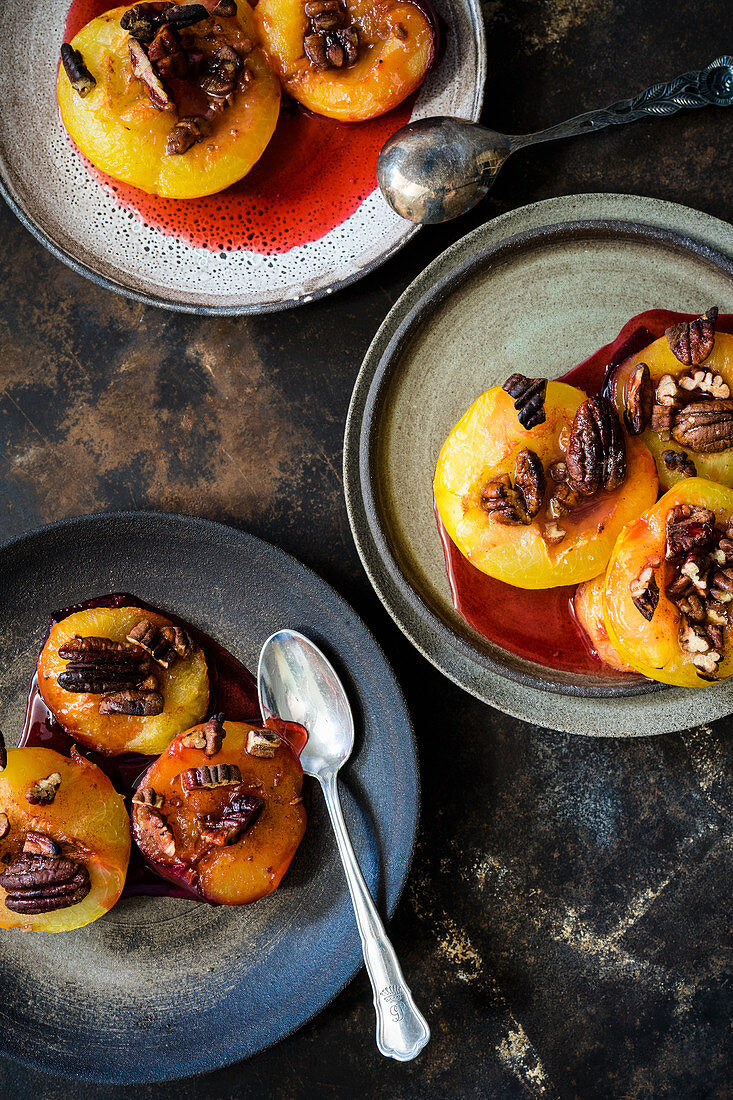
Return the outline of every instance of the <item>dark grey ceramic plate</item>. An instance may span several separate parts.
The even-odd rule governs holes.
[[[0,933],[0,1044],[5,1055],[48,1071],[103,1082],[138,1083],[189,1076],[236,1062],[279,1040],[315,1014],[353,977],[361,963],[361,950],[345,882],[320,794],[306,778],[305,794],[309,817],[307,834],[279,890],[253,906],[235,909],[166,898],[123,899],[107,916],[79,931],[56,935]],[[212,635],[254,669],[260,645],[273,630],[286,625],[301,630],[321,645],[342,673],[355,711],[358,736],[355,756],[343,773],[343,801],[347,821],[365,877],[383,912],[392,914],[406,879],[416,832],[419,792],[415,744],[403,698],[380,649],[361,621],[333,589],[288,555],[242,532],[194,518],[147,513],[83,517],[47,527],[0,546],[0,659],[1,723],[11,743],[16,742],[28,683],[49,612],[96,594],[124,590],[179,614]]]
[[[509,213],[473,232],[432,263],[395,304],[368,351],[355,388],[346,429],[344,463],[346,495],[352,528],[362,560],[381,599],[407,636],[444,673],[481,699],[526,721],[572,732],[617,735],[637,735],[681,728],[731,711],[733,690],[730,684],[696,690],[662,689],[652,683],[559,673],[515,656],[475,633],[453,609],[432,504],[432,479],[440,446],[458,419],[479,394],[517,370],[557,377],[613,339],[629,318],[652,306],[694,312],[716,301],[724,311],[733,308],[733,227],[683,207],[634,196],[588,195],[554,199]]]

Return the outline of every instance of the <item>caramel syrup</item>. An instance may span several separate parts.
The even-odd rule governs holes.
[[[619,672],[602,662],[575,618],[573,601],[576,585],[540,590],[520,589],[483,574],[457,549],[435,511],[454,607],[466,622],[481,635],[515,655],[554,670],[631,682],[640,679],[636,674]],[[677,313],[665,310],[649,310],[630,320],[611,344],[607,344],[559,379],[591,395],[605,390],[613,370],[627,358],[638,353],[661,336],[671,324],[694,319],[696,315]],[[717,330],[733,333],[733,315],[719,315]]]
[[[51,615],[49,627],[76,612],[97,607],[135,606],[164,616],[187,631],[204,651],[209,674],[210,694],[206,717],[223,712],[227,721],[240,721],[261,725],[256,681],[248,669],[223,647],[208,635],[172,614],[161,610],[129,594],[113,594],[70,606]],[[124,753],[114,756],[105,756],[74,740],[63,728],[46,706],[38,691],[37,678],[34,673],[29,690],[19,747],[40,746],[52,749],[68,757],[72,746],[104,771],[118,792],[124,796],[129,810],[131,798],[140,779],[156,757],[137,753]],[[123,897],[149,895],[181,897],[200,901],[205,900],[178,881],[171,881],[154,870],[143,858],[133,841]],[[277,732],[298,757],[307,743],[307,730],[298,724],[270,716],[264,724]]]
[[[378,154],[387,139],[410,120],[414,95],[387,114],[362,123],[343,123],[313,114],[285,97],[276,130],[260,161],[242,181],[215,195],[189,200],[167,199],[147,194],[96,169],[79,153],[88,170],[117,204],[135,214],[143,224],[194,246],[218,253],[242,250],[268,255],[279,254],[319,239],[350,217],[377,187],[376,168]],[[109,0],[72,0],[65,25],[64,40],[69,41],[92,19],[117,6]]]

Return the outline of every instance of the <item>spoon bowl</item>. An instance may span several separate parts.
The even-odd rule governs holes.
[[[350,756],[354,745],[354,726],[352,710],[342,684],[331,664],[319,649],[305,636],[294,630],[281,630],[270,637],[262,648],[258,665],[258,684],[262,711],[288,721],[299,723],[308,731],[308,741],[300,756],[304,771],[313,776],[337,771]]]

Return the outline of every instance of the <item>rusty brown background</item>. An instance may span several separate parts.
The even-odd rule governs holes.
[[[363,973],[320,1017],[277,1047],[245,1064],[194,1081],[133,1090],[144,1098],[321,1097],[655,1098],[729,1097],[730,955],[726,949],[731,890],[730,720],[681,734],[623,743],[559,735],[506,718],[472,700],[437,674],[406,643],[380,606],[360,566],[349,531],[340,482],[342,430],[353,380],[372,334],[402,289],[439,251],[486,218],[546,196],[596,190],[640,193],[676,201],[733,221],[733,113],[709,109],[615,130],[518,155],[508,163],[490,199],[462,222],[421,233],[395,260],[350,290],[295,312],[245,320],[195,318],[146,308],[110,294],[67,270],[34,241],[5,208],[0,209],[0,415],[2,476],[0,538],[49,521],[93,510],[144,508],[187,512],[229,522],[277,543],[320,572],[354,604],[386,648],[412,707],[422,756],[424,816],[411,879],[391,930],[406,973],[433,1027],[433,1043],[414,1064],[382,1061],[374,1048],[371,994]],[[489,66],[485,121],[507,132],[537,129],[733,51],[733,6],[717,0],[486,0]],[[126,1091],[69,1083],[0,1062],[2,1096],[118,1097]]]

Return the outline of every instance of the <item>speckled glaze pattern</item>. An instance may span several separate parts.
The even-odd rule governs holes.
[[[355,975],[363,958],[345,880],[322,797],[306,777],[303,791],[309,817],[306,835],[278,891],[251,907],[233,908],[166,898],[123,899],[109,914],[83,929],[58,935],[3,933],[0,957],[0,1045],[4,1055],[48,1071],[95,1081],[132,1084],[194,1075],[238,1061],[284,1037],[325,1005]],[[416,754],[409,716],[393,675],[371,634],[337,593],[289,555],[235,529],[189,517],[148,513],[114,513],[61,522],[14,540],[0,548],[0,673],[1,725],[11,745],[17,742],[28,684],[50,612],[96,593],[125,590],[173,611],[205,630],[253,669],[264,638],[286,625],[308,634],[330,656],[344,681],[356,714],[357,740],[354,756],[343,772],[342,799],[347,824],[366,880],[383,914],[391,915],[406,880],[416,834],[419,793]]]
[[[406,635],[441,671],[481,699],[523,720],[568,732],[630,736],[675,730],[731,712],[733,689],[729,683],[699,690],[669,689],[645,683],[628,686],[553,671],[514,656],[475,633],[454,610],[432,507],[432,478],[438,453],[447,434],[476,396],[516,370],[557,377],[614,337],[629,317],[654,306],[694,312],[716,301],[724,311],[733,307],[733,227],[674,204],[630,196],[585,195],[549,200],[502,216],[458,242],[425,270],[396,303],[369,349],[355,388],[346,429],[344,463],[347,505],[359,553],[379,596]]]
[[[354,281],[389,257],[417,231],[395,214],[376,189],[351,217],[318,240],[272,257],[243,250],[217,254],[145,226],[133,213],[117,205],[89,173],[68,138],[58,116],[55,87],[59,47],[68,6],[67,0],[18,0],[3,10],[3,35],[0,39],[0,70],[15,76],[0,87],[0,177],[4,196],[24,223],[57,257],[111,289],[149,303],[197,313],[257,313],[286,308],[318,298]],[[476,121],[481,111],[486,62],[483,22],[478,0],[436,0],[435,8],[448,30],[436,65],[419,92],[411,118],[448,114]],[[33,134],[28,141],[29,88],[33,89]]]

